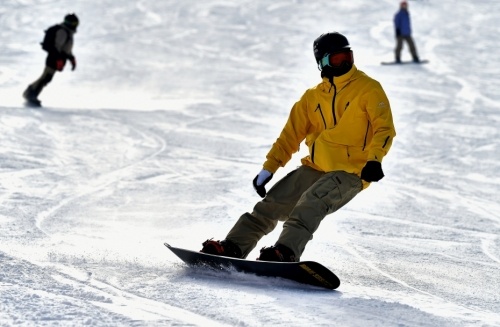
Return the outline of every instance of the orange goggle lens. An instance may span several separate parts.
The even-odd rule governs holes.
[[[347,52],[343,52],[332,54],[326,54],[320,61],[318,65],[320,70],[327,66],[335,67],[339,67],[342,63],[346,61],[351,63],[353,59],[351,50]]]

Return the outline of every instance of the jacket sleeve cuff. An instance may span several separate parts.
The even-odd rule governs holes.
[[[268,171],[272,173],[273,174],[277,171],[280,166],[279,165],[279,164],[270,160],[268,160],[263,164],[263,168]]]

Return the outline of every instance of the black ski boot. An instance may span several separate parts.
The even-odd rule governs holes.
[[[23,97],[26,101],[28,105],[38,107],[42,106],[41,105],[41,101],[37,98],[39,93],[30,86],[28,86],[28,87],[23,93]]]
[[[280,244],[275,245],[270,247],[265,247],[260,250],[260,256],[256,260],[263,261],[267,261],[288,262],[296,262],[295,256],[292,250],[285,246]]]
[[[230,257],[237,258],[241,258],[242,254],[240,248],[233,242],[229,240],[216,241],[212,239],[210,239],[202,243],[203,247],[199,252],[215,255]]]

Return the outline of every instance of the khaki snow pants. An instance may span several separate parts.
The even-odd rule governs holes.
[[[338,210],[356,196],[362,189],[361,179],[356,175],[340,171],[326,173],[318,171],[307,166],[301,166],[280,180],[269,190],[265,198],[256,204],[252,213],[246,213],[242,215],[225,238],[231,240],[239,246],[242,252],[242,257],[245,258],[252,251],[263,236],[273,231],[279,221],[284,221],[283,229],[276,243],[284,245],[291,249],[294,253],[298,262],[308,241],[312,239],[315,232],[325,216]]]

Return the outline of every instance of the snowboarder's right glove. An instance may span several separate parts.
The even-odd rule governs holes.
[[[70,56],[69,59],[72,67],[72,71],[74,71],[76,68],[76,60],[74,56]]]
[[[253,185],[257,193],[263,198],[266,196],[266,192],[265,185],[272,179],[273,175],[272,173],[264,169],[262,169],[259,173],[254,179],[253,181]]]
[[[384,177],[384,174],[382,170],[381,163],[377,161],[368,161],[364,167],[361,172],[361,179],[362,179],[368,182],[377,182]]]

